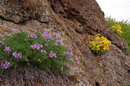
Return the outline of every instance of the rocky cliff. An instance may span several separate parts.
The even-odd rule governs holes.
[[[130,84],[130,56],[126,55],[125,52],[128,46],[120,36],[110,31],[108,26],[104,18],[104,15],[99,6],[95,0],[0,0],[0,37],[3,37],[4,35],[11,34],[14,29],[25,30],[31,32],[35,31],[36,30],[42,34],[45,30],[46,31],[52,34],[60,34],[64,39],[64,44],[68,45],[72,45],[73,52],[75,56],[73,60],[79,59],[79,63],[74,63],[71,67],[71,75],[67,77],[65,76],[55,76],[52,74],[48,74],[41,70],[37,68],[34,72],[30,73],[25,69],[17,69],[19,70],[14,69],[14,70],[10,76],[0,75],[0,79],[1,85],[6,86],[125,86],[129,84]],[[107,38],[112,41],[112,43],[110,47],[111,50],[107,52],[102,55],[96,55],[92,54],[86,42],[88,40],[88,36],[97,34],[98,33],[99,33]]]

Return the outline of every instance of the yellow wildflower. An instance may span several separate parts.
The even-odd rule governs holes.
[[[121,34],[123,33],[122,28],[119,24],[115,24],[117,25],[114,25],[111,27],[113,31],[114,30],[116,33]]]
[[[101,53],[106,51],[109,50],[109,46],[111,43],[112,42],[103,36],[100,36],[100,34],[97,34],[97,36],[96,34],[90,43],[90,46],[91,50],[96,52],[97,53]]]

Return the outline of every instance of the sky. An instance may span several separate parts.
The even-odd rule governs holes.
[[[100,6],[102,11],[104,11],[106,17],[111,16],[111,17],[116,19],[118,21],[125,20],[129,20],[130,22],[130,0],[96,0]]]

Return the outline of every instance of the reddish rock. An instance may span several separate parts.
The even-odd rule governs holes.
[[[69,67],[71,67],[70,71],[71,75],[67,77],[65,76],[55,76],[52,74],[48,74],[38,69],[31,73],[27,72],[26,69],[24,69],[14,70],[11,76],[5,76],[1,75],[1,82],[6,86],[36,86],[40,85],[47,86],[109,86],[107,85],[117,86],[122,85],[120,86],[126,85],[130,83],[130,63],[129,56],[127,56],[124,52],[127,48],[128,46],[120,36],[116,34],[111,32],[104,18],[104,14],[103,13],[98,5],[95,0],[1,0],[0,3],[0,37],[4,37],[2,36],[12,33],[13,29],[17,29],[24,30],[31,32],[35,31],[36,30],[41,33],[45,32],[46,31],[53,34],[61,34],[62,37],[63,35],[64,40],[64,44],[68,45],[69,44],[73,45],[72,46],[73,52],[75,56],[73,60],[79,59],[79,63],[75,63]],[[111,48],[111,50],[107,52],[102,55],[96,56],[92,54],[86,42],[88,36],[97,34],[98,33],[99,33],[112,41]]]

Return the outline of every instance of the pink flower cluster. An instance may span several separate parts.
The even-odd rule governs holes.
[[[1,64],[1,68],[3,69],[7,69],[9,67],[10,63],[11,62],[6,61],[2,63]],[[12,55],[16,58],[21,58],[22,56],[22,54],[21,53],[13,52]],[[8,53],[12,51],[11,50],[10,47],[8,47],[6,46],[4,50],[4,51]]]
[[[72,51],[72,45],[68,45],[67,47],[67,51],[63,52],[68,55],[67,60],[72,60],[73,55],[74,56],[72,52],[68,52],[71,51]],[[79,63],[79,60],[77,59],[74,61],[77,63]]]
[[[44,38],[47,39],[52,39],[53,38],[52,35],[48,34],[45,32],[43,35]]]
[[[5,52],[9,53],[11,51],[10,47],[8,47],[6,46],[4,50]]]
[[[33,50],[37,50],[42,54],[46,54],[50,60],[50,58],[54,59],[52,58],[57,58],[58,56],[58,54],[54,51],[48,51],[47,53],[47,51],[43,49],[43,45],[45,49],[46,48],[48,48],[46,47],[50,45],[47,43],[44,44],[44,45],[37,43],[34,44],[30,46],[29,46],[32,50],[35,49]],[[22,53],[20,53],[16,51],[10,54],[15,58],[22,58],[23,57]],[[4,62],[2,62],[1,65],[2,69],[6,69],[9,68],[10,64],[10,62],[6,61]],[[49,33],[45,33],[41,36],[43,36],[46,42],[47,40],[47,42],[50,41],[45,39],[53,39],[52,35],[48,34]],[[63,41],[62,36],[61,38],[60,34],[55,44],[56,45],[58,45],[62,43]],[[66,59],[71,60],[72,59],[73,53],[71,52],[66,51],[65,54],[68,54],[68,58]],[[7,46],[4,48],[4,52],[9,53],[12,51],[14,50],[12,49],[11,51],[11,48]],[[31,34],[26,37],[29,37],[35,39],[39,37],[35,34]],[[4,42],[0,41],[0,46],[4,44],[2,43]],[[14,31],[17,33],[19,33],[19,31],[17,30]],[[71,48],[71,46],[67,47],[70,48]],[[75,61],[78,62],[78,60]]]
[[[31,48],[34,49],[38,49],[38,50],[43,47],[43,46],[37,43],[33,44],[35,45],[31,45]]]
[[[56,54],[56,52],[55,54],[52,50],[49,54],[49,57],[52,58],[56,58],[57,57]]]
[[[48,44],[43,45],[46,46],[48,46]]]
[[[35,34],[31,34],[29,35],[28,36],[28,37],[33,38],[37,38],[37,35]]]
[[[67,59],[70,60],[72,60],[73,53],[71,52],[66,51],[66,52],[64,53],[68,55]]]
[[[42,55],[43,54],[47,54],[48,53],[44,50],[41,50]]]
[[[21,53],[13,52],[13,54],[12,55],[16,58],[21,58],[22,56],[22,54]]]
[[[65,51],[64,53],[69,55],[71,58],[73,55],[73,53],[71,52]]]
[[[9,67],[10,63],[11,62],[6,61],[2,63],[1,64],[1,68],[3,69],[7,69]]]

